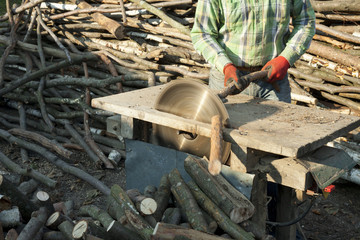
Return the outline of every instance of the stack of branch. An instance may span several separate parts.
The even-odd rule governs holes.
[[[163,83],[173,79],[194,78],[206,80],[208,76],[208,66],[200,55],[194,51],[189,35],[189,26],[192,22],[195,8],[192,1],[158,1],[151,4],[141,1],[126,2],[120,1],[78,2],[54,3],[37,0],[23,3],[19,6],[7,4],[7,13],[0,18],[0,50],[1,54],[0,65],[0,125],[3,139],[12,138],[16,143],[18,137],[45,147],[69,159],[71,154],[69,150],[73,148],[86,151],[88,155],[98,166],[112,169],[117,167],[117,162],[106,155],[116,150],[118,156],[123,157],[123,144],[104,130],[109,112],[93,109],[90,105],[92,98],[104,96]],[[27,151],[24,146],[21,150],[23,161],[27,161]]]
[[[294,100],[307,101],[309,104],[316,105],[319,101],[324,104],[329,103],[345,106],[353,113],[358,114],[360,110],[360,106],[359,102],[360,96],[360,80],[359,76],[360,66],[360,19],[359,15],[360,11],[359,5],[354,1],[321,1],[311,0],[312,5],[316,13],[316,33],[308,51],[296,62],[294,67],[289,70],[293,97]]]
[[[187,183],[176,168],[162,177],[158,186],[147,186],[142,193],[137,189],[125,190],[117,184],[113,185],[106,196],[106,204],[98,206],[94,204],[83,205],[77,209],[73,208],[74,204],[72,201],[53,203],[48,193],[41,190],[42,185],[32,179],[17,185],[0,174],[0,191],[4,194],[0,199],[0,229],[8,239],[42,239],[46,240],[67,239],[103,239],[110,240],[115,239],[138,240],[174,239],[205,240],[240,239],[254,239],[257,234],[262,231],[252,227],[251,230],[244,230],[254,225],[251,220],[255,210],[253,205],[242,193],[237,190],[221,175],[211,175],[208,170],[208,161],[199,157],[188,156],[184,164],[185,169],[192,179]],[[4,236],[1,232],[0,238]]]

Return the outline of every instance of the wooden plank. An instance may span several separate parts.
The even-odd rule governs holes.
[[[360,118],[353,116],[344,115],[322,110],[293,105],[277,101],[257,99],[240,94],[228,97],[229,101],[225,105],[228,111],[230,118],[230,127],[224,128],[224,140],[235,144],[285,156],[294,157],[299,157],[360,126]],[[210,137],[211,129],[210,125],[158,111],[153,106],[157,97],[165,85],[160,85],[139,90],[98,98],[92,100],[92,106],[98,108],[127,116],[197,134],[204,136]]]

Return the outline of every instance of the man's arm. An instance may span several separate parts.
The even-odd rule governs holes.
[[[198,0],[195,16],[195,21],[193,27],[191,31],[191,36],[194,47],[209,63],[217,68],[221,73],[226,65],[232,62],[229,59],[224,50],[217,41],[219,28],[220,17],[219,15],[220,11],[219,0]]]
[[[309,47],[312,39],[315,33],[315,14],[309,0],[293,0],[294,3],[293,8],[291,13],[292,21],[294,28],[287,43],[285,48],[280,55],[286,58],[291,66],[297,60],[302,56]]]

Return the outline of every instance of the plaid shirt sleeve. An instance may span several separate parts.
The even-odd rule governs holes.
[[[219,32],[220,22],[220,18],[219,13],[221,7],[219,3],[221,1],[211,0],[199,0],[197,4],[195,21],[193,27],[191,31],[191,35],[192,41],[196,50],[202,54],[206,61],[215,66],[221,73],[225,65],[232,62],[228,57],[225,52],[222,46],[217,41]]]
[[[229,63],[233,63],[238,66],[263,66],[268,61],[280,55],[284,56],[288,60],[291,66],[308,48],[312,38],[315,33],[315,14],[308,0],[198,0],[194,25],[191,31],[192,41],[196,50],[201,53],[206,60],[222,72],[224,66]],[[292,20],[294,28],[290,34],[289,28],[290,16]]]
[[[315,14],[313,9],[309,1],[310,0],[294,0],[294,3],[291,15],[292,17],[292,23],[294,27],[293,31],[292,31],[288,41],[287,41],[285,49],[279,54],[284,57],[289,61],[290,65],[293,65],[295,61],[299,59],[304,52],[309,48],[312,38],[315,33]]]

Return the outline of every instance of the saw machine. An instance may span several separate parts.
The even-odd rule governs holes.
[[[286,103],[255,98],[240,94],[228,95],[232,93],[238,93],[252,81],[260,77],[251,75],[242,79],[240,86],[233,83],[221,92],[210,90],[207,85],[196,81],[176,80],[166,84],[129,92],[98,98],[92,100],[92,106],[118,114],[109,119],[108,130],[118,135],[120,139],[125,138],[136,139],[136,133],[140,128],[135,124],[146,123],[141,125],[150,128],[152,133],[144,138],[144,134],[137,139],[145,139],[152,144],[158,144],[170,149],[203,157],[209,157],[211,129],[211,118],[215,115],[221,115],[223,129],[222,156],[220,161],[234,171],[241,173],[251,172],[259,175],[258,179],[278,183],[282,187],[280,197],[282,211],[278,217],[279,221],[286,221],[293,218],[293,207],[294,189],[298,197],[313,189],[314,185],[321,189],[325,188],[337,179],[346,171],[353,167],[355,163],[344,151],[325,146],[329,142],[360,126],[360,121],[359,117],[338,114],[314,108],[309,108]],[[292,226],[287,228],[282,228],[282,239],[293,239],[294,230]],[[148,168],[143,169],[146,158],[135,163],[133,167],[147,171],[149,175],[158,170]],[[259,188],[257,192],[267,192],[263,185],[254,183],[253,188]],[[265,213],[260,213],[259,224],[265,228]],[[260,194],[252,197],[264,197]]]

